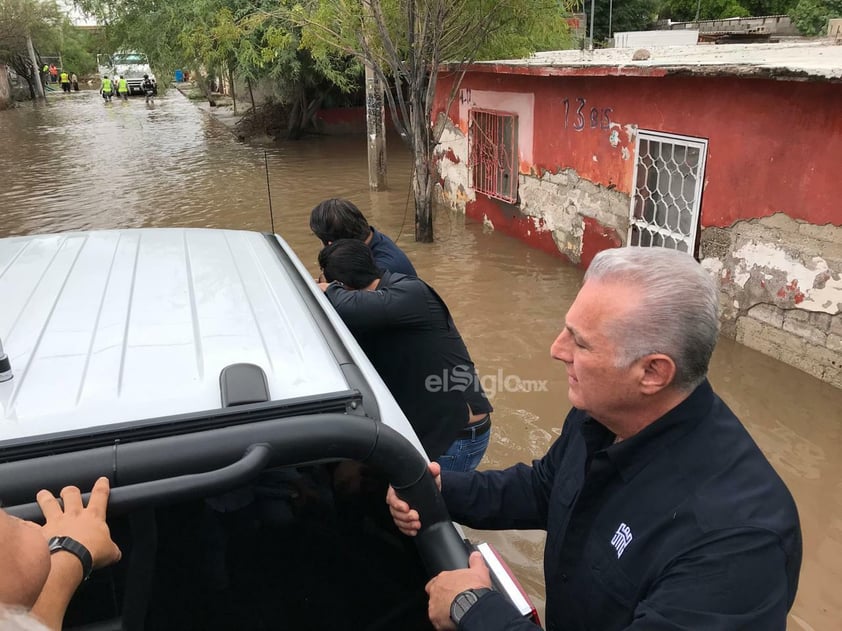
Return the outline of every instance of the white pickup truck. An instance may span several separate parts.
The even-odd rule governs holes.
[[[157,82],[145,54],[132,51],[114,53],[110,55],[102,54],[97,55],[98,71],[101,77],[106,75],[116,80],[122,75],[127,81],[130,95],[145,93],[142,86],[144,74],[149,75],[154,87],[153,93],[157,95]]]
[[[80,587],[64,619],[64,629],[210,631],[285,629],[300,631],[369,630],[431,631],[424,587],[430,576],[467,565],[470,548],[460,528],[451,521],[412,426],[358,344],[291,248],[277,235],[241,231],[175,228],[80,232],[0,238],[0,504],[7,513],[36,521],[42,514],[33,498],[41,487],[55,492],[70,483],[86,490],[103,474],[112,481],[107,521],[124,557],[118,565],[97,570]],[[421,513],[422,529],[414,539],[398,534],[383,500],[388,482]],[[496,554],[479,545],[495,577],[494,584],[526,618],[537,619],[536,611]]]

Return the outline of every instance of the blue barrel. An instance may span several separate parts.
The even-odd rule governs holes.
[[[175,81],[177,82],[181,82],[184,80],[184,76],[183,71],[179,69],[180,70],[175,70]]]

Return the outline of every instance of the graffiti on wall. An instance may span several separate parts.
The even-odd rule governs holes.
[[[600,108],[592,106],[587,107],[587,99],[578,97],[572,100],[567,98],[562,100],[564,107],[564,129],[571,128],[576,131],[581,131],[587,128],[594,129],[609,129],[611,124],[610,115],[613,111],[613,108]]]

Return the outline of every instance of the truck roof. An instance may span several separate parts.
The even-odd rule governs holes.
[[[220,408],[220,370],[234,363],[253,363],[264,369],[272,401],[346,391],[350,388],[339,362],[315,321],[300,281],[307,273],[280,238],[253,232],[185,228],[102,231],[0,238],[0,337],[15,377],[0,385],[0,442],[123,422]],[[285,253],[293,260],[281,265]],[[333,325],[340,321],[330,313]]]

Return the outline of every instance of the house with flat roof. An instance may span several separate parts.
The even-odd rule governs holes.
[[[433,123],[443,132],[437,150],[440,202],[583,268],[602,249],[627,245],[676,248],[693,255],[720,280],[723,333],[842,388],[842,46],[825,40],[802,43],[679,46],[642,49],[567,50],[535,54],[532,58],[472,63],[451,100],[456,73],[445,65],[439,76]]]

